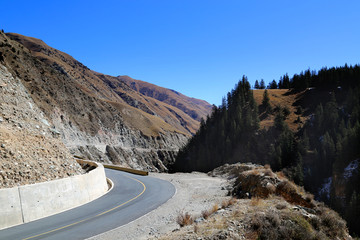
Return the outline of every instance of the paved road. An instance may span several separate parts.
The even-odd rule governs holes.
[[[0,239],[59,239],[63,240],[82,239],[90,237],[110,230],[130,222],[142,216],[161,205],[174,195],[175,191],[175,187],[169,182],[148,176],[140,176],[114,170],[106,169],[106,174],[114,183],[114,189],[100,198],[93,201],[80,207],[75,208],[62,213],[0,231]]]

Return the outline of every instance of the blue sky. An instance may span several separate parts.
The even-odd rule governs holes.
[[[309,68],[317,70],[324,66],[341,66],[346,63],[354,65],[360,63],[360,1],[288,1],[253,1],[171,0],[75,1],[21,1],[1,0],[0,28],[8,32],[13,32],[42,39],[49,45],[69,54],[93,70],[114,76],[125,75],[179,91],[189,96],[206,100],[210,103],[219,105],[223,96],[233,88],[242,75],[246,75],[252,84],[258,79],[264,79],[266,83],[287,73],[291,76]]]

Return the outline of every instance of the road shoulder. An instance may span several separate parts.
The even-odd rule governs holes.
[[[150,173],[150,176],[162,179],[171,182],[176,188],[176,194],[164,204],[149,213],[138,219],[125,225],[88,239],[94,240],[127,239],[146,239],[150,237],[156,237],[168,232],[179,229],[179,225],[175,222],[180,213],[184,213],[187,212],[193,215],[199,215],[202,211],[210,209],[214,204],[219,203],[226,198],[227,190],[225,190],[228,184],[226,180],[218,177],[210,177],[203,173],[178,173],[174,174],[154,173]]]

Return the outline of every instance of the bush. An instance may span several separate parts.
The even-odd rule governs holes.
[[[181,213],[179,215],[177,218],[177,222],[180,226],[181,227],[192,224],[194,221],[193,217],[187,212],[185,214]]]
[[[323,231],[332,239],[334,239],[338,237],[343,238],[345,237],[344,234],[343,230],[346,229],[346,224],[344,220],[340,218],[340,217],[336,212],[331,210],[326,210],[328,211],[323,211],[323,212],[320,216],[321,222],[324,229]]]
[[[205,219],[209,219],[207,218],[212,214],[207,210],[203,210],[205,211],[201,211],[203,212],[201,213],[203,218]]]
[[[296,112],[294,112],[298,115],[301,115],[303,112],[303,110],[301,106],[298,106]]]
[[[290,111],[288,107],[285,106],[282,110],[285,118],[286,118],[290,115]]]

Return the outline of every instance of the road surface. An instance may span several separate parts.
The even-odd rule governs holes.
[[[142,216],[156,208],[165,202],[175,194],[175,188],[170,182],[147,176],[140,176],[109,169],[105,169],[107,177],[111,179],[114,183],[114,188],[107,194],[85,205],[48,217],[31,222],[6,229],[0,231],[0,239],[32,239],[58,239],[62,240],[73,239],[84,239],[110,230],[130,222]]]

